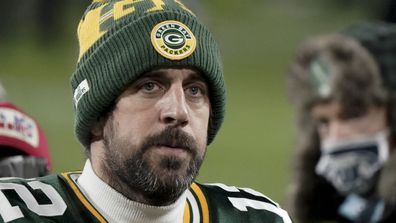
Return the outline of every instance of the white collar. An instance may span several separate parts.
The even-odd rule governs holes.
[[[82,173],[77,182],[81,190],[94,207],[105,217],[108,222],[127,223],[127,222],[142,223],[182,223],[183,220],[184,210],[186,199],[186,193],[185,191],[176,202],[168,206],[152,206],[140,203],[130,200],[101,180],[93,171],[90,161],[87,160]]]

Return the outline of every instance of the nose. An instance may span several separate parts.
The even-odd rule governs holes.
[[[353,128],[346,123],[345,123],[341,121],[334,121],[329,124],[328,135],[328,139],[339,140],[353,138],[356,134]]]
[[[188,107],[185,96],[183,86],[172,86],[168,91],[163,97],[160,104],[161,108],[161,112],[160,116],[161,122],[167,125],[180,126],[182,127],[187,125],[189,121],[188,118]]]

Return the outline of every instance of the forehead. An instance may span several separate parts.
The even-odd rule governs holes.
[[[343,106],[338,102],[333,100],[329,100],[327,101],[322,101],[313,105],[311,108],[311,114],[314,116],[321,116],[326,115],[328,116],[333,115],[337,115],[343,110]]]
[[[337,100],[330,100],[330,101],[319,103],[314,105],[311,109],[311,115],[315,118],[331,117],[344,120],[362,117],[373,111],[378,111],[387,110],[383,105],[365,104],[344,104]]]

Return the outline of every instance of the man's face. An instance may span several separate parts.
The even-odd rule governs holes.
[[[319,134],[321,155],[315,168],[315,172],[323,177],[332,184],[339,193],[346,195],[352,193],[363,194],[370,193],[377,180],[378,172],[386,161],[389,153],[389,137],[387,133],[386,116],[386,111],[384,107],[370,107],[365,111],[359,111],[355,109],[343,109],[339,103],[333,101],[325,104],[319,104],[313,107],[311,114],[315,122]]]
[[[319,135],[321,141],[330,140],[334,141],[358,138],[374,134],[382,131],[387,128],[386,111],[385,107],[369,107],[365,113],[350,114],[342,110],[341,104],[335,101],[332,102],[314,105],[311,111],[311,116],[316,124]]]
[[[110,184],[129,198],[142,201],[154,205],[162,205],[175,201],[186,189],[197,175],[206,151],[208,123],[209,121],[210,107],[208,87],[202,76],[196,71],[189,69],[160,69],[145,74],[124,91],[116,102],[115,108],[105,123],[103,134],[104,150],[104,171],[110,180]]]

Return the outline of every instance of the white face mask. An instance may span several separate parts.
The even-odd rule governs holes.
[[[354,193],[363,194],[369,191],[376,182],[375,177],[378,172],[387,160],[389,155],[388,134],[387,129],[374,135],[348,140],[324,140],[321,144],[321,156],[316,168],[316,173],[322,176],[326,179],[342,194]]]

